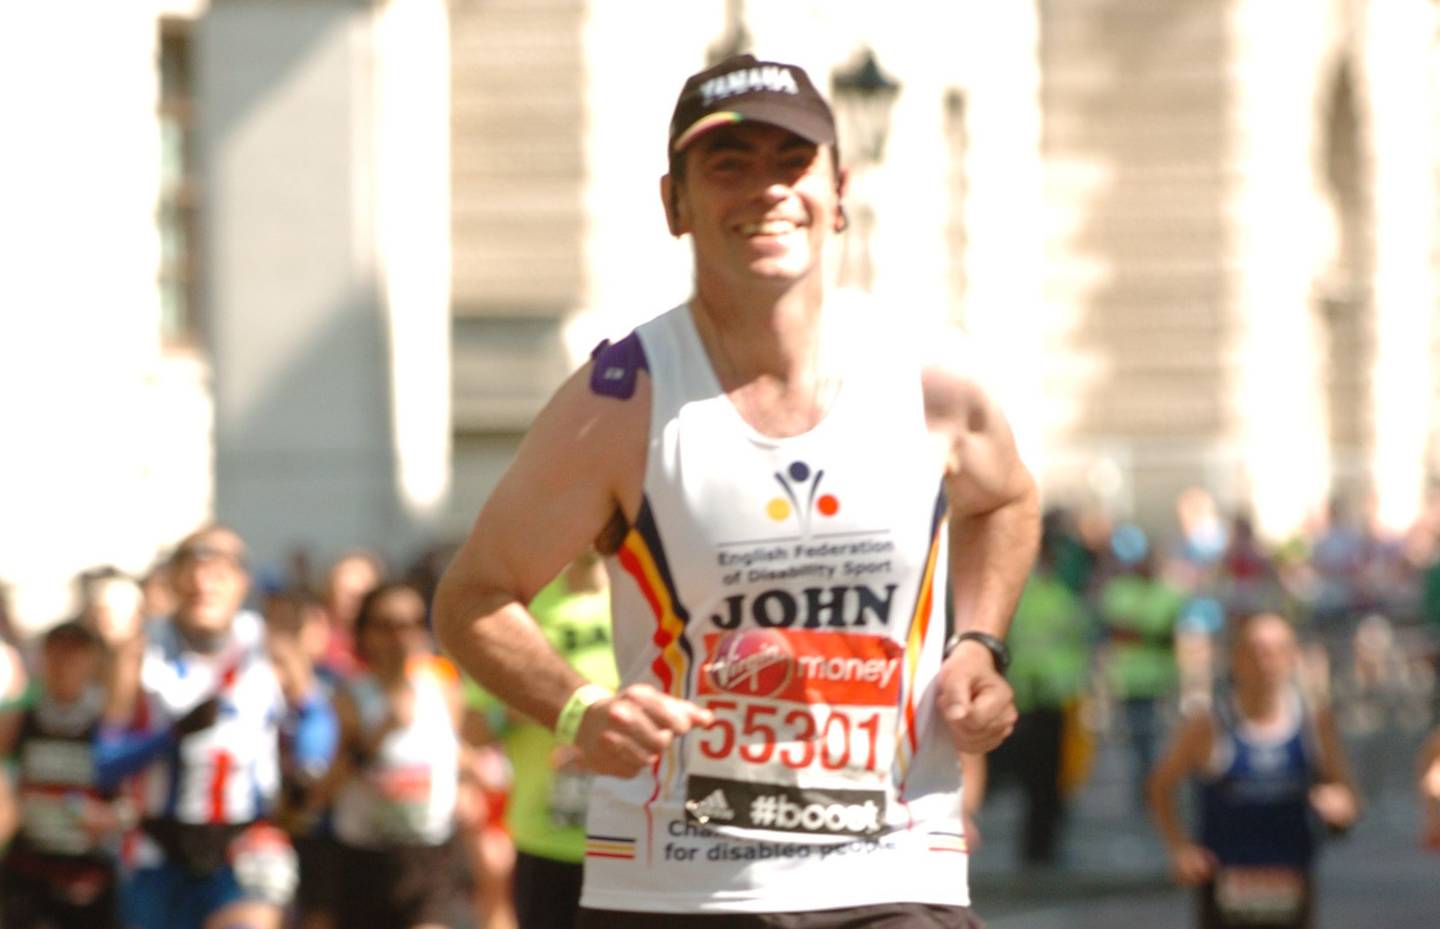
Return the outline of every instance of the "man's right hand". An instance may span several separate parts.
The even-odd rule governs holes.
[[[647,684],[634,684],[623,689],[613,696],[599,701],[587,708],[576,736],[576,747],[581,751],[581,763],[594,773],[626,778],[633,776],[652,764],[676,736],[713,723],[713,713],[687,701],[664,694]]]

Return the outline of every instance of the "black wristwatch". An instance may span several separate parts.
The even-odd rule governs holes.
[[[969,640],[977,642],[985,647],[991,654],[996,671],[1003,676],[1006,672],[1010,663],[1010,655],[1007,647],[1001,639],[987,633],[976,630],[964,630],[956,633],[947,641],[944,650],[944,654],[947,658],[961,642]]]

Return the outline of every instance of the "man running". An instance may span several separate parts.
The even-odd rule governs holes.
[[[232,529],[214,525],[191,534],[177,546],[170,567],[177,600],[174,616],[159,621],[122,651],[135,654],[132,671],[122,669],[132,659],[121,657],[95,753],[101,787],[111,789],[133,774],[139,776],[140,835],[126,856],[130,872],[119,893],[125,929],[278,929],[295,882],[295,855],[282,831],[266,824],[279,786],[279,727],[287,709],[285,697],[267,651],[261,617],[241,607],[249,585],[244,542]],[[325,719],[323,700],[313,694],[297,707],[297,743],[310,743],[303,731]]]
[[[902,308],[865,309],[828,292],[825,260],[844,225],[844,186],[831,110],[800,67],[739,56],[689,78],[676,104],[661,195],[671,233],[693,240],[695,295],[597,355],[561,388],[537,420],[438,589],[435,606],[441,640],[481,685],[577,747],[597,778],[590,807],[580,926],[770,926],[777,913],[787,926],[971,926],[956,753],[989,751],[1008,734],[1016,717],[1001,638],[1036,549],[1037,495],[1004,418],[947,338],[906,336]],[[589,683],[551,648],[522,605],[591,542],[609,555],[619,692]],[[946,569],[953,578],[955,635],[947,643]]]

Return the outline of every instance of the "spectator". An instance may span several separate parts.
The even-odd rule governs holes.
[[[1078,724],[1076,707],[1089,682],[1091,644],[1094,632],[1085,602],[1072,591],[1057,570],[1066,545],[1058,524],[1047,518],[1036,565],[1018,603],[1008,637],[1012,659],[1008,673],[1020,715],[1014,733],[991,754],[995,779],[1018,779],[1026,799],[1020,858],[1023,865],[1049,865],[1056,862],[1065,810],[1065,799],[1061,781],[1062,755],[1067,723]]]
[[[1163,703],[1178,691],[1178,671],[1174,650],[1174,633],[1185,599],[1182,593],[1155,575],[1155,556],[1146,534],[1137,526],[1127,523],[1117,527],[1110,546],[1119,571],[1100,590],[1098,609],[1105,636],[1102,664],[1108,688],[1123,708],[1127,735],[1132,751],[1132,774],[1137,803],[1144,804],[1144,782],[1153,764],[1163,727]]]
[[[106,929],[117,926],[115,840],[133,812],[98,783],[91,747],[104,706],[104,695],[95,683],[101,666],[102,643],[90,627],[72,619],[45,633],[40,652],[41,689],[36,703],[24,711],[15,741],[0,746],[0,752],[16,754],[18,828],[4,858],[0,887],[5,924],[10,929]]]

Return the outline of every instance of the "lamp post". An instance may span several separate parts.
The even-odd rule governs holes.
[[[871,249],[876,217],[866,180],[870,169],[882,162],[891,120],[891,112],[900,90],[900,84],[886,75],[878,65],[873,50],[867,48],[852,66],[834,71],[831,79],[832,99],[838,122],[840,156],[851,168],[848,196],[849,231],[843,243],[840,270],[841,285],[869,291],[875,283]]]
[[[744,0],[726,0],[725,28],[723,34],[707,50],[707,64],[714,65],[733,56],[752,51],[752,39],[745,25]]]
[[[883,158],[884,148],[890,126],[891,112],[901,88],[900,84],[889,77],[880,69],[873,50],[866,48],[856,63],[848,68],[835,71],[832,76],[832,95],[840,122],[842,147],[849,150],[851,159],[857,167],[878,164]]]

